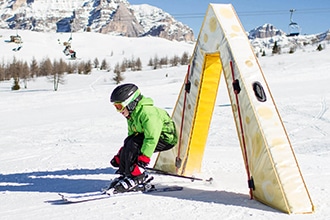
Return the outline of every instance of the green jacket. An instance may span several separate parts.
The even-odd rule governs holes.
[[[130,117],[127,121],[128,125],[128,136],[135,134],[142,133],[144,134],[144,139],[143,144],[140,152],[146,156],[151,157],[154,152],[158,142],[160,138],[164,141],[170,144],[174,145],[177,143],[178,139],[174,123],[166,111],[154,106],[151,98],[142,97],[142,99],[138,103],[134,111],[130,113]]]

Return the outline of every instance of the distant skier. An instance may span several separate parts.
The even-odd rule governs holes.
[[[128,136],[124,141],[123,147],[120,148],[118,153],[114,156],[110,162],[112,166],[119,168],[117,172],[120,176],[111,182],[109,189],[113,188],[118,192],[136,191],[139,186],[143,185],[148,178],[144,168],[150,163],[150,158],[154,152],[156,152],[168,150],[175,146],[178,140],[175,125],[168,113],[164,110],[154,106],[151,98],[144,97],[136,85],[132,84],[123,84],[116,87],[111,94],[110,100],[114,105],[118,112],[122,114],[127,119],[128,131]]]

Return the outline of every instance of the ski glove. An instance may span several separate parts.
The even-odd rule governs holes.
[[[119,167],[120,160],[118,155],[116,155],[111,159],[110,164],[114,167]]]
[[[150,160],[150,158],[144,155],[139,155],[137,159],[137,163],[132,166],[131,171],[131,175],[134,176],[138,176],[142,174],[143,174],[144,170],[145,167],[149,164]]]
[[[143,155],[139,155],[138,158],[138,163],[137,161],[138,166],[145,168],[150,162],[150,158],[142,154]]]
[[[120,161],[120,155],[122,148],[123,147],[121,147],[116,155],[111,159],[110,164],[114,167],[119,167]]]

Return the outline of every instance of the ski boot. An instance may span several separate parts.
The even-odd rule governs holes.
[[[150,183],[153,179],[152,175],[150,178],[146,173],[144,173],[140,175],[135,177],[131,177],[127,176],[118,182],[113,188],[114,188],[113,192],[116,193],[132,192],[139,191],[148,191],[152,188],[152,184]]]
[[[120,176],[112,180],[111,181],[110,185],[102,191],[105,193],[109,194],[111,193],[108,193],[108,191],[111,192],[115,185],[119,183],[117,182],[119,182],[125,178],[125,176],[123,175]]]

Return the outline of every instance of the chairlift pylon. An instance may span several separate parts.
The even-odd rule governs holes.
[[[288,37],[297,36],[300,34],[301,29],[299,25],[297,24],[299,23],[294,22],[292,18],[293,16],[293,12],[297,11],[294,9],[290,9],[290,17],[289,30],[289,34],[287,35]]]

